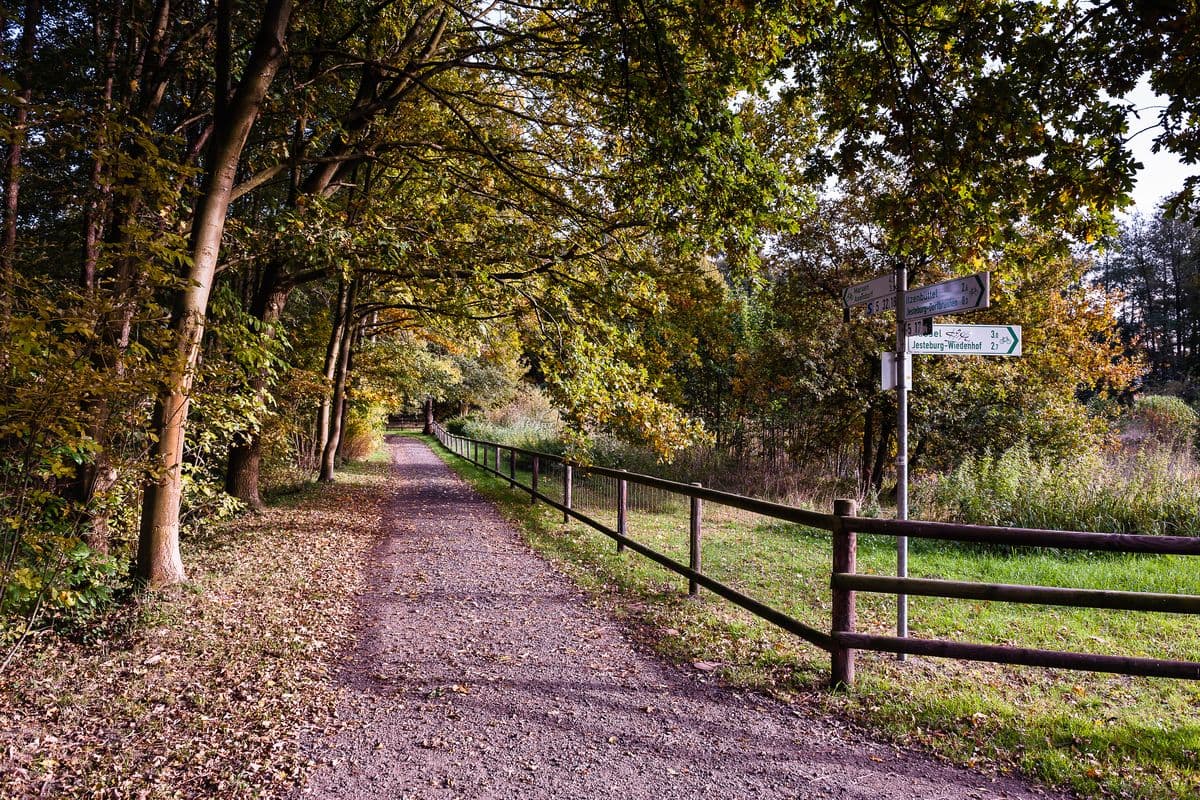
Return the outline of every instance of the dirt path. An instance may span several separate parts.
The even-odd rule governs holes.
[[[850,733],[833,721],[817,719],[770,700],[731,692],[701,673],[664,664],[635,649],[613,621],[598,616],[576,589],[522,543],[510,524],[457,477],[420,441],[397,437],[390,444],[396,465],[395,496],[364,601],[364,631],[343,675],[345,699],[338,714],[350,723],[338,734],[312,745],[319,764],[303,794],[325,798],[753,798],[1042,798],[1057,795],[1014,781],[980,776]]]

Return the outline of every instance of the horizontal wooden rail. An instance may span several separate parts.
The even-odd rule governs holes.
[[[590,475],[599,475],[677,494],[685,497],[701,499],[778,519],[829,531],[833,530],[835,520],[834,516],[737,494],[622,470],[598,466],[582,466],[563,457],[486,440],[478,440],[461,437],[486,447],[497,447],[531,457],[538,457],[542,463],[553,462],[568,464],[585,471]]]
[[[1072,549],[1139,554],[1180,555],[1200,555],[1200,537],[1165,536],[1134,534],[1084,532],[986,526],[908,520],[904,521],[859,517],[847,518],[848,529],[861,533],[1008,546]]]
[[[1200,596],[1138,592],[1001,584],[988,584],[929,579],[835,573],[832,579],[832,586],[838,589],[946,598],[1136,611],[1172,613],[1200,614]]]
[[[732,588],[632,539],[620,534],[602,523],[537,491],[535,497],[616,541],[625,547],[646,557],[666,568],[708,589],[712,592],[791,633],[827,651],[833,646],[830,635],[803,623]]]
[[[893,637],[844,632],[835,632],[832,639],[842,647],[891,653],[953,658],[1040,667],[1114,673],[1132,675],[1200,680],[1200,663],[1148,658],[1078,653],[994,645],[971,644],[951,641]]]
[[[765,620],[828,652],[833,645],[829,634],[807,625],[794,618],[700,572],[695,571],[663,554],[622,534],[587,515],[517,481],[515,485],[538,499],[611,538],[624,547],[640,554]],[[479,467],[508,481],[508,477],[487,465],[486,460]],[[527,453],[542,460],[556,457],[517,448],[517,452]],[[618,471],[611,472],[623,478],[628,474]],[[494,443],[480,442],[491,447]]]

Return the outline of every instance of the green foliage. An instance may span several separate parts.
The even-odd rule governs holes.
[[[25,537],[16,556],[16,567],[11,570],[0,599],[0,645],[11,645],[24,626],[30,622],[70,630],[85,624],[107,609],[118,595],[129,588],[128,561],[92,551],[77,537],[51,535],[43,527],[34,538]]]
[[[943,510],[952,519],[966,523],[1052,529],[1149,534],[1200,535],[1200,469],[1188,458],[1181,458],[1167,447],[1148,448],[1136,453],[1106,456],[1097,449],[1076,453],[1068,459],[1039,458],[1026,442],[996,455],[969,456],[955,471],[923,488],[924,503]]]

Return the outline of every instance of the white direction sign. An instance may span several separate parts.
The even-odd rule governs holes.
[[[990,272],[981,272],[967,277],[953,279],[923,287],[908,290],[905,296],[904,320],[911,320],[921,318],[960,313],[989,307]]]
[[[944,325],[934,324],[932,333],[927,336],[911,336],[907,338],[908,350],[914,354],[968,355],[995,356],[1022,356],[1022,326],[984,325]]]
[[[896,291],[895,276],[892,272],[869,281],[845,288],[842,292],[843,305],[847,309],[891,296],[893,302],[890,307],[894,309],[894,296]],[[867,313],[877,313],[869,308]]]

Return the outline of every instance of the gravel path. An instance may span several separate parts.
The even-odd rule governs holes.
[[[456,476],[420,440],[391,439],[396,478],[386,537],[375,551],[369,590],[363,601],[363,632],[343,672],[342,730],[311,746],[319,764],[303,792],[306,797],[337,798],[762,798],[1030,798],[1063,797],[1019,782],[972,774],[886,744],[869,741],[831,720],[810,718],[809,711],[723,688],[708,674],[664,664],[636,649],[613,621],[598,615],[576,588],[526,547],[508,522]]]

